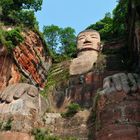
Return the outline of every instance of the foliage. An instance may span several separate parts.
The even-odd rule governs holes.
[[[64,28],[64,29],[54,25],[49,25],[51,26],[44,26],[43,31],[43,33],[45,37],[45,39],[48,44],[48,46],[52,52],[54,60],[55,59],[59,59],[60,56],[62,60],[63,59],[70,57],[73,57],[76,51],[76,37],[74,33],[75,33],[74,29],[73,29],[70,27],[68,27]]]
[[[80,109],[80,108],[79,104],[75,103],[70,103],[72,104],[68,105],[67,110],[66,112],[61,114],[63,118],[64,117],[73,117]]]
[[[1,8],[2,6],[2,11],[3,15],[7,16],[12,10],[19,11],[23,9],[31,9],[35,11],[41,10],[42,0],[1,0],[0,2]]]
[[[32,133],[35,137],[35,140],[61,140],[59,138],[55,136],[51,136],[46,130],[40,129],[34,129]]]
[[[128,0],[120,0],[116,7],[113,11],[113,12],[112,16],[111,13],[106,13],[104,18],[100,20],[94,24],[93,24],[86,28],[89,29],[93,29],[99,31],[100,34],[103,41],[108,41],[119,38],[124,37],[126,34],[127,29],[126,24],[126,17],[128,10]]]
[[[58,138],[60,137],[54,136],[49,134],[48,131],[47,131],[44,129],[37,129],[39,128],[35,129],[32,131],[32,133],[35,137],[35,140],[78,140],[76,138],[72,137]]]
[[[0,14],[1,22],[2,20],[5,24],[9,24],[12,25],[10,24],[17,25],[22,24],[29,27],[33,27],[38,25],[38,24],[34,15],[34,11],[41,10],[42,0],[1,0],[0,3]]]
[[[63,87],[64,89],[64,86],[68,85],[66,84],[69,78],[69,62],[67,65],[67,62],[60,62],[62,63],[55,64],[54,63],[49,71],[47,79],[47,83],[43,91],[41,92],[43,96],[47,96],[46,93],[47,92],[48,94],[49,90],[52,90],[56,88],[57,87]]]
[[[20,30],[18,28],[8,31],[0,30],[0,44],[6,46],[8,50],[9,53],[20,43],[24,40],[21,34],[20,35]]]
[[[71,57],[75,54],[73,53],[76,52],[76,36],[74,35],[75,31],[75,30],[70,27],[67,27],[63,29],[61,27],[60,34],[60,40],[61,46],[60,47],[61,51],[58,52],[61,52],[62,50],[62,54],[64,54],[70,57]]]
[[[11,130],[12,126],[12,121],[14,121],[10,118],[6,121],[8,122],[0,122],[0,130],[2,130],[6,131]]]
[[[126,21],[126,16],[128,12],[128,0],[120,0],[118,4],[114,10],[113,11],[113,27],[114,37],[123,36],[125,35],[127,28],[126,30],[126,25],[127,19]]]
[[[15,25],[22,25],[26,27],[34,29],[34,28],[37,29],[38,29],[38,23],[35,16],[34,11],[20,10],[22,11],[16,12],[18,11],[13,11],[9,14],[9,18],[11,18],[14,22],[15,23],[17,24]]]
[[[49,48],[50,48],[53,54],[55,54],[58,48],[59,42],[59,34],[60,28],[58,26],[52,25],[50,26],[44,26],[43,28],[43,32],[44,36]]]
[[[133,1],[136,6],[140,5],[140,1],[138,0],[132,0],[132,3]]]
[[[102,40],[107,40],[111,38],[112,37],[111,34],[112,28],[113,20],[110,13],[106,13],[104,18],[94,24],[93,24],[86,28],[89,29],[93,29],[99,31],[99,32],[101,36]]]

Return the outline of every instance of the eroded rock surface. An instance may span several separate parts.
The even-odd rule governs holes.
[[[17,67],[14,63],[13,59],[11,59],[11,58],[8,54],[4,54],[4,52],[0,52],[0,89],[4,89],[6,86],[19,82],[21,78],[21,75]]]
[[[84,139],[87,140],[88,138],[89,133],[88,128],[89,127],[87,122],[90,114],[91,113],[87,110],[83,110],[85,111],[80,111],[72,117],[70,118],[61,118],[63,117],[59,114],[61,113],[46,113],[44,116],[45,123],[46,125],[45,127],[54,135],[58,136],[62,138],[67,138],[71,137],[76,138],[80,140]]]
[[[24,38],[24,42],[20,44],[14,49],[13,54],[9,54],[4,46],[0,46],[0,78],[0,89],[4,89],[7,86],[15,83],[19,83],[21,81],[27,82],[35,85],[39,87],[39,88],[43,88],[45,84],[48,71],[51,65],[51,59],[48,52],[44,49],[45,45],[42,40],[37,33],[36,33],[32,31],[25,31],[27,32],[23,32],[22,34]]]
[[[3,140],[35,140],[33,139],[35,138],[30,135],[26,133],[15,132],[11,132],[10,131],[6,132],[1,132],[0,135],[0,139]]]
[[[5,125],[10,119],[11,123],[11,130],[23,132],[30,132],[33,128],[42,126],[42,124],[41,117],[46,110],[48,105],[45,100],[38,94],[38,89],[35,87],[28,84],[20,83],[21,84],[16,84],[13,86],[8,87],[0,94],[2,95],[0,98],[1,98],[0,109],[0,119],[2,124],[2,128],[0,129],[4,129],[5,127]],[[8,101],[11,97],[13,99],[9,104]]]
[[[42,88],[44,87],[44,84],[46,80],[47,73],[51,65],[51,60],[49,56],[44,50],[44,45],[41,41],[40,37],[35,33],[31,31],[30,31],[26,33],[23,33],[24,38],[24,42],[14,49],[14,58],[16,61],[19,68],[20,66],[20,69],[30,80],[33,84],[38,86]]]
[[[99,96],[96,101],[97,108],[94,108],[94,112],[93,113],[95,117],[95,128],[92,132],[96,132],[96,139],[99,140],[105,140],[107,139],[112,140],[116,139],[115,140],[123,139],[121,140],[136,140],[140,139],[140,130],[139,126],[140,122],[140,112],[139,114],[140,106],[140,91],[133,93],[126,94],[126,93],[122,91],[122,92],[113,93],[111,94],[99,95]]]

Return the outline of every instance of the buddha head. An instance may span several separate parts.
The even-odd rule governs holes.
[[[97,31],[90,29],[86,30],[85,30],[79,33],[77,37],[77,46],[78,52],[84,51],[91,50],[98,52],[99,52],[100,48],[100,35]]]

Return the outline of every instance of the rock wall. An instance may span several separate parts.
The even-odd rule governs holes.
[[[63,118],[60,113],[46,113],[44,116],[45,124],[45,128],[50,131],[53,135],[61,137],[63,139],[67,139],[71,137],[72,138],[76,138],[80,140],[85,139],[83,140],[87,140],[88,138],[89,133],[88,128],[87,122],[90,114],[90,111],[86,110],[82,111],[80,111],[72,117],[71,118],[67,117],[69,118]]]
[[[140,9],[139,11],[140,7],[140,3],[137,1],[129,0],[128,14],[127,19],[128,36],[127,40],[128,50],[128,56],[131,61],[130,65],[134,67],[131,67],[137,71],[135,72],[139,72],[140,64]]]
[[[45,51],[45,46],[38,34],[32,31],[25,31],[27,32],[23,32],[22,34],[24,38],[24,42],[20,44],[14,49],[13,54],[8,54],[8,53],[4,46],[0,46],[0,71],[1,69],[0,76],[0,89],[12,84],[22,82],[27,82],[35,85],[40,88],[43,88],[45,85],[47,74],[49,69],[51,65],[51,59],[49,53]],[[23,79],[24,76],[24,81]]]
[[[40,37],[35,33],[31,31],[30,31],[26,33],[23,33],[24,38],[24,42],[14,49],[14,59],[15,59],[17,64],[20,69],[24,74],[24,75],[28,77],[33,84],[39,87],[43,88],[45,83],[48,71],[51,65],[51,59],[49,55],[45,52],[43,44]]]
[[[3,46],[0,46],[0,89],[4,89],[7,86],[11,84],[18,83],[20,81],[21,77],[21,75],[17,67],[14,62],[13,58],[8,54],[7,53]]]
[[[140,139],[140,130],[139,126],[140,122],[140,111],[139,113],[140,107],[140,91],[136,91],[138,92],[127,94],[123,92],[119,92],[105,95],[99,95],[99,96],[96,102],[97,108],[95,106],[94,111],[96,117],[94,122],[95,124],[94,128],[93,133],[96,132],[95,134],[95,138],[98,140],[121,140],[119,139],[126,140],[136,140]]]
[[[49,54],[45,48],[43,41],[38,34],[30,30],[22,32],[23,38],[24,36],[24,41],[14,48],[13,52],[11,53],[8,52],[5,46],[0,46],[0,131],[1,129],[0,135],[0,139],[6,140],[11,139],[16,140],[14,139],[25,140],[31,140],[35,139],[31,136],[31,133],[34,128],[38,128],[43,127],[44,124],[42,120],[42,116],[47,109],[49,105],[44,98],[39,95],[39,89],[43,89],[45,85],[49,69],[51,65],[51,58]],[[12,28],[8,28],[11,30]],[[8,99],[9,101],[5,100]]]

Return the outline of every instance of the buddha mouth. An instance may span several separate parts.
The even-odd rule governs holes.
[[[92,43],[84,43],[83,46],[87,46],[92,45]]]
[[[96,51],[98,54],[100,50],[94,48],[86,47],[88,48],[84,48],[77,50],[77,54],[81,52],[92,51]]]

